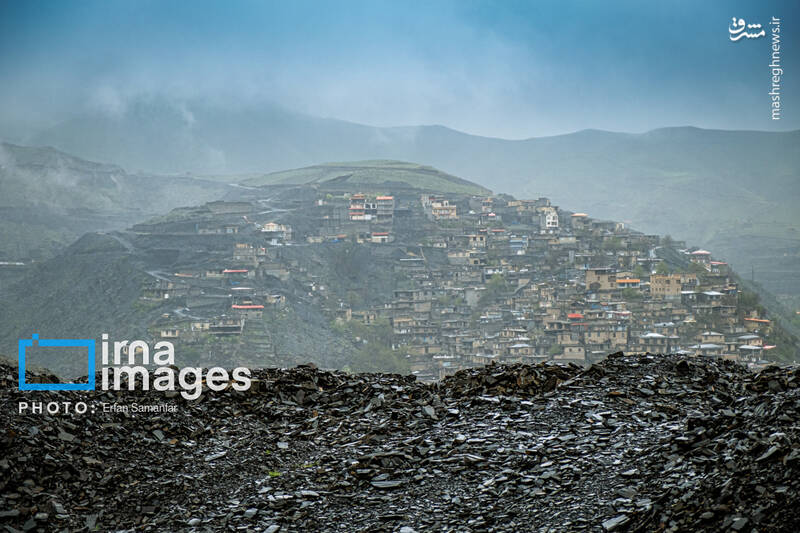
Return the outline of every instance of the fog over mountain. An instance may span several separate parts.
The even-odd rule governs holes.
[[[800,131],[774,132],[708,130],[690,127],[663,128],[640,134],[586,130],[566,135],[518,140],[507,140],[470,135],[442,126],[390,127],[382,128],[301,114],[274,104],[244,105],[228,109],[203,100],[177,101],[166,98],[136,98],[119,113],[84,113],[31,136],[30,144],[52,146],[84,158],[121,165],[130,171],[191,174],[243,174],[242,179],[258,174],[332,161],[392,159],[430,165],[498,192],[506,192],[521,197],[547,196],[565,208],[590,212],[595,217],[624,220],[643,231],[665,234],[711,248],[743,271],[757,270],[757,277],[777,293],[800,293],[797,264],[800,187],[798,143]]]
[[[52,255],[85,233],[100,230],[120,229],[175,207],[215,199],[225,194],[228,187],[222,183],[186,177],[148,174],[132,174],[115,165],[92,162],[49,148],[28,147],[0,142],[0,260],[41,259]]]
[[[595,531],[800,532],[800,73],[800,1],[472,0],[401,2],[394,0],[0,0],[0,407],[0,528],[4,531],[400,531]]]
[[[44,10],[31,3],[8,4],[0,17],[0,45],[11,53],[0,55],[0,73],[13,82],[0,85],[0,137],[17,144],[54,147],[82,158],[120,166],[130,173],[256,175],[332,162],[394,159],[429,166],[495,190],[522,196],[548,195],[555,203],[599,217],[627,221],[643,231],[669,234],[712,249],[743,271],[756,270],[756,277],[775,291],[800,293],[796,204],[798,115],[787,103],[781,120],[771,120],[767,63],[772,39],[730,42],[727,25],[733,15],[764,24],[773,17],[796,20],[797,4],[780,1],[672,4],[528,2],[439,2],[414,10],[393,2],[350,2],[348,8],[316,2],[218,4],[201,0],[190,4],[81,2],[80,7],[54,2]],[[797,101],[797,34],[781,32],[782,96],[785,103]]]

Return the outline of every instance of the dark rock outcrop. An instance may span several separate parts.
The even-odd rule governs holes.
[[[18,392],[15,368],[0,367],[0,524],[12,530],[261,531],[605,531],[800,531],[800,382],[796,370],[771,367],[755,375],[730,362],[670,356],[617,354],[587,369],[549,365],[495,365],[458,373],[435,385],[424,385],[407,376],[329,372],[310,366],[255,371],[251,391],[209,392],[189,403],[176,394],[149,392]],[[20,402],[87,402],[90,410],[84,415],[18,413]],[[175,412],[132,412],[133,405],[169,405]]]

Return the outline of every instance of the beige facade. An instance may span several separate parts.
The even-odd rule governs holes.
[[[650,278],[650,287],[651,297],[658,299],[677,299],[681,297],[682,283],[682,274],[670,274],[668,275],[652,275]]]

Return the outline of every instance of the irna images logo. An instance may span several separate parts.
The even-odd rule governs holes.
[[[62,390],[95,390],[95,339],[39,339],[38,334],[33,334],[30,339],[18,339],[18,365],[19,377],[18,386],[19,390],[57,391]],[[48,348],[86,348],[87,369],[88,383],[29,383],[25,382],[26,366],[26,349],[37,345]]]
[[[171,342],[161,341],[154,344],[151,363],[151,347],[143,340],[110,341],[108,334],[103,334],[101,342],[101,390],[135,390],[140,382],[142,390],[173,391],[180,387],[182,396],[188,400],[194,400],[200,396],[204,385],[213,391],[221,391],[231,387],[236,391],[246,391],[251,387],[250,370],[245,367],[234,368],[231,373],[221,367],[212,367],[205,370],[199,367],[186,367],[175,369],[175,349]],[[30,339],[19,339],[19,390],[31,391],[96,390],[95,339],[39,339],[35,333]],[[26,362],[26,350],[32,346],[64,348],[86,348],[88,383],[29,383],[25,382]],[[147,367],[152,365],[156,365],[152,372]]]

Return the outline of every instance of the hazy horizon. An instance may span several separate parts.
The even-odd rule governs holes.
[[[122,117],[140,99],[161,98],[179,107],[201,100],[223,110],[274,105],[303,114],[380,127],[439,125],[474,135],[507,139],[523,139],[564,134],[587,129],[639,133],[654,129],[687,125],[706,129],[780,131],[800,129],[800,119],[792,105],[797,99],[797,36],[792,30],[781,33],[782,95],[786,103],[781,121],[769,119],[769,37],[731,43],[727,28],[733,16],[766,25],[773,15],[791,21],[799,6],[789,2],[736,2],[696,5],[683,1],[662,5],[623,2],[608,6],[591,3],[441,2],[415,7],[386,2],[349,2],[344,5],[324,2],[276,3],[88,2],[72,3],[41,1],[4,3],[0,9],[0,76],[9,82],[0,87],[0,135],[16,142],[72,117],[90,113]]]

